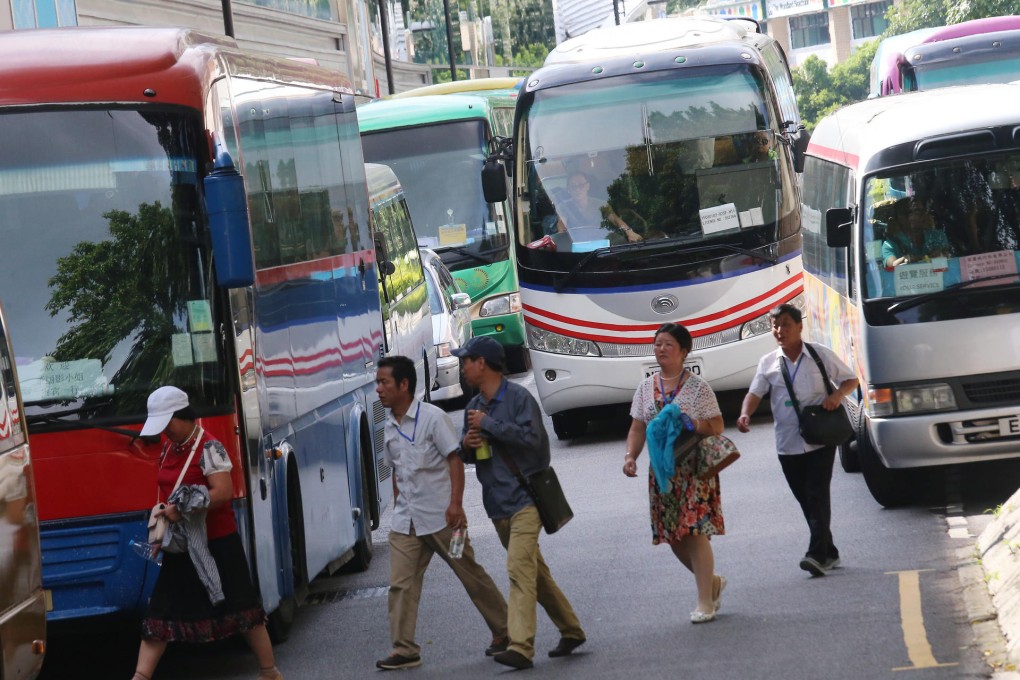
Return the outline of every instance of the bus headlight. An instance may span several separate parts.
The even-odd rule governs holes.
[[[772,328],[771,320],[768,314],[764,314],[748,322],[744,323],[741,327],[740,336],[741,340],[750,338],[759,335],[771,332]]]
[[[768,312],[747,322],[741,326],[740,337],[741,340],[772,332],[772,322]],[[791,304],[803,312],[805,311],[805,301],[803,293],[802,293],[789,300],[787,304]]]
[[[522,308],[519,293],[512,293],[512,294],[496,296],[487,300],[480,306],[479,317],[488,317],[520,312]]]
[[[905,388],[869,388],[869,408],[871,415],[879,417],[894,415],[902,415],[945,410],[955,410],[957,406],[951,386],[943,382]]]
[[[553,353],[581,356],[600,356],[597,346],[592,342],[580,339],[571,338],[527,324],[527,332],[528,344],[531,349]]]

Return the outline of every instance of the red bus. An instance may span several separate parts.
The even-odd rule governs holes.
[[[155,501],[158,443],[138,438],[150,390],[173,384],[187,391],[204,427],[224,443],[234,461],[235,510],[250,564],[277,637],[284,637],[308,579],[349,562],[364,569],[371,557],[371,531],[390,492],[389,471],[381,462],[383,411],[374,392],[374,366],[382,339],[379,287],[353,90],[339,74],[312,65],[245,53],[231,40],[175,28],[91,27],[0,33],[0,212],[3,216],[0,290],[6,291],[27,425],[32,435],[42,539],[43,577],[52,621],[137,612],[143,607],[157,569],[127,549],[130,539],[143,535],[148,511]]]

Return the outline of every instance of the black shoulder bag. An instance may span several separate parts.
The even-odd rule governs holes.
[[[497,452],[534,502],[546,533],[551,535],[568,523],[573,517],[573,513],[568,503],[554,470],[551,466],[525,477],[510,455],[505,454],[501,447],[497,447]]]
[[[780,355],[781,369],[792,403],[800,424],[800,434],[806,443],[814,445],[834,446],[843,445],[853,434],[853,429],[842,403],[837,409],[830,411],[826,410],[820,405],[808,406],[802,409],[796,396],[786,363]],[[822,361],[816,351],[805,341],[803,345],[819,368],[827,393],[831,395],[834,391]]]

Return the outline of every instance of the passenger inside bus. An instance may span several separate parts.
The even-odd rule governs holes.
[[[628,242],[640,241],[642,237],[617,215],[608,202],[602,202],[591,195],[591,179],[583,172],[575,171],[569,175],[567,185],[568,195],[566,199],[557,203],[558,220],[556,229],[560,233],[569,233],[573,236],[583,236],[583,240],[591,240],[591,235],[607,239],[613,230],[618,230]],[[597,227],[598,233],[588,230]]]
[[[928,261],[932,258],[948,256],[949,244],[944,232],[936,228],[926,202],[915,196],[896,200],[888,209],[892,211],[888,217],[885,237],[882,243],[882,260],[886,269],[891,271],[894,267],[904,264]]]

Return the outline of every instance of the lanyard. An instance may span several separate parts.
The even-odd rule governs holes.
[[[421,403],[419,400],[416,410],[414,427],[410,438],[402,431],[399,422],[396,428],[399,435],[409,442],[413,444],[415,440],[417,427],[418,426]]]
[[[658,375],[660,394],[664,406],[673,402],[679,391],[684,381],[682,379],[678,381],[676,388],[667,396],[665,390],[661,372]],[[682,378],[683,373],[681,373]]]
[[[794,370],[792,371],[790,381],[792,385],[794,383],[802,361],[804,357],[804,352],[803,349],[800,355],[794,365]]]

